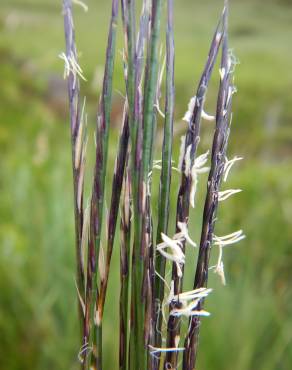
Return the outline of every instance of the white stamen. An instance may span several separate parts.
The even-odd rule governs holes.
[[[215,121],[215,117],[214,115],[210,115],[208,114],[203,110],[202,109],[201,118],[206,120],[209,121]]]
[[[195,316],[207,316],[211,315],[207,312],[202,310],[194,310],[197,306],[201,299],[206,298],[213,289],[200,288],[174,295],[174,281],[171,281],[171,287],[170,292],[165,304],[170,304],[176,302],[181,304],[183,308],[175,308],[171,310],[170,315],[173,316],[188,316],[186,317]]]
[[[187,224],[182,222],[178,222],[177,224],[179,229],[180,229],[180,233],[174,235],[174,239],[179,239],[183,238],[186,239],[187,242],[194,247],[197,247],[196,243],[191,239],[189,235],[188,230]]]
[[[201,155],[197,158],[195,159],[194,164],[191,170],[192,184],[190,194],[190,202],[192,207],[194,208],[195,206],[195,196],[197,188],[198,179],[198,175],[209,171],[209,167],[203,167],[207,161],[209,152],[208,150],[207,152]]]
[[[155,355],[155,354],[163,352],[163,353],[170,352],[178,352],[183,351],[186,349],[181,347],[165,348],[160,348],[149,345],[150,351],[150,355]]]
[[[172,316],[178,316],[176,317],[184,316],[188,317],[195,316],[210,316],[210,313],[206,311],[202,310],[195,310],[200,300],[201,299],[197,299],[193,301],[185,307],[181,308],[176,308],[170,311],[169,315]]]
[[[182,245],[181,241],[177,240],[174,240],[167,236],[166,234],[162,233],[161,232],[161,236],[164,243],[171,248],[175,248],[179,247],[179,250],[181,250],[180,247]]]
[[[226,281],[224,272],[223,255],[223,247],[234,244],[240,241],[245,238],[245,236],[242,231],[243,230],[239,230],[235,232],[224,236],[219,237],[214,235],[213,237],[214,245],[217,245],[219,248],[219,253],[218,257],[217,264],[210,269],[214,268],[214,272],[218,274],[221,279],[223,285],[226,285]]]
[[[227,199],[231,196],[242,191],[241,189],[230,189],[228,190],[222,191],[218,193],[218,201],[223,201]]]
[[[64,60],[65,65],[64,67],[64,71],[63,78],[65,79],[69,76],[70,70],[70,64],[68,59],[65,53],[61,53],[59,56],[60,59]]]
[[[216,266],[210,268],[214,268],[214,272],[218,274],[220,277],[223,284],[224,285],[226,285],[226,281],[224,271],[224,265],[222,260],[223,258],[223,247],[234,244],[240,241],[245,238],[245,236],[242,231],[243,230],[239,230],[235,232],[221,237],[213,236],[214,245],[216,245],[219,247],[219,251],[218,260]]]
[[[239,230],[235,232],[224,236],[219,237],[214,235],[213,237],[214,245],[217,245],[223,247],[234,244],[244,239],[245,237],[242,230]]]
[[[224,286],[226,285],[226,280],[225,276],[224,267],[223,261],[220,261],[217,265],[214,271],[214,273],[215,273],[220,277],[221,281]]]
[[[226,285],[226,282],[224,270],[224,265],[222,260],[223,258],[223,250],[222,246],[219,246],[219,253],[217,263],[215,266],[212,266],[208,269],[212,270],[213,269],[215,274],[216,273],[219,276],[223,285]]]
[[[224,174],[223,181],[226,182],[230,171],[235,162],[236,162],[243,159],[243,157],[239,157],[235,156],[233,159],[229,160],[228,161],[227,157],[224,165]]]
[[[170,293],[168,297],[167,303],[169,304],[172,302],[180,302],[184,304],[190,301],[204,298],[208,296],[208,294],[212,292],[212,289],[202,288],[200,288],[189,291],[184,292],[177,295],[174,295],[174,283],[172,280],[171,285],[172,283]]]
[[[188,109],[183,118],[183,120],[189,123],[191,122],[192,117],[196,102],[196,96],[193,96],[190,100],[188,104]]]
[[[80,0],[73,0],[73,4],[74,3],[77,5],[81,6],[86,13],[88,11],[88,7],[85,3]]]
[[[181,277],[182,275],[182,271],[181,267],[185,262],[185,256],[181,249],[182,244],[180,240],[173,240],[163,233],[161,233],[161,235],[163,242],[157,245],[157,250],[167,259],[176,263],[178,276]],[[167,248],[171,249],[171,253],[165,252],[167,251],[163,250]]]
[[[185,256],[181,248],[182,248],[184,240],[194,247],[196,247],[196,243],[191,239],[188,233],[188,229],[186,223],[178,222],[178,227],[180,230],[180,232],[175,234],[172,239],[163,233],[161,233],[162,243],[158,244],[156,248],[159,253],[172,262],[176,263],[178,276],[181,277],[182,275],[182,271],[181,266],[185,264]],[[164,251],[169,247],[170,252]]]
[[[202,168],[207,161],[208,160],[209,150],[207,152],[201,155],[196,158],[194,163],[193,168],[196,168],[200,173],[206,172],[204,168]],[[202,172],[199,171],[204,171]]]
[[[72,73],[74,81],[73,82],[74,87],[75,87],[77,76],[78,76],[85,81],[86,81],[86,79],[83,74],[83,72],[81,68],[78,64],[76,60],[75,56],[71,51],[71,55],[67,56],[64,52],[60,54],[59,53],[59,58],[63,60],[64,60],[65,65],[64,68],[64,79],[69,77],[70,73]]]

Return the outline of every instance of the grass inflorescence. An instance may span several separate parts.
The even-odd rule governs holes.
[[[185,133],[181,139],[180,157],[176,168],[173,162],[173,131],[175,104],[175,57],[173,0],[146,0],[142,2],[141,16],[137,17],[135,0],[121,0],[121,14],[124,39],[123,59],[125,86],[124,110],[112,181],[111,198],[109,209],[105,208],[105,181],[107,174],[107,162],[111,121],[113,80],[116,42],[118,26],[119,0],[113,0],[110,19],[103,81],[97,114],[95,136],[95,163],[92,172],[92,183],[90,199],[86,208],[83,203],[87,136],[85,105],[81,100],[80,79],[85,79],[79,63],[75,40],[71,0],[63,0],[66,52],[60,56],[65,62],[65,76],[68,82],[72,146],[77,272],[76,283],[78,296],[81,331],[79,358],[82,369],[102,369],[103,342],[102,337],[102,325],[116,231],[120,217],[120,297],[119,368],[125,370],[150,369],[154,370],[179,368],[190,370],[195,368],[201,317],[210,315],[204,308],[204,303],[211,290],[207,288],[209,270],[216,272],[225,284],[224,268],[222,259],[223,247],[233,244],[243,238],[242,230],[220,237],[214,235],[218,204],[241,189],[221,190],[221,183],[226,181],[231,167],[239,158],[227,160],[227,149],[232,115],[233,77],[235,60],[228,46],[228,5],[226,1],[212,40],[207,60],[194,96],[190,100],[187,111],[183,119],[187,123]],[[197,265],[193,272],[194,282],[193,290],[184,291],[185,265],[189,262],[186,256],[186,248],[197,248],[189,233],[190,207],[194,208],[198,178],[203,172],[209,172],[202,221],[201,239],[198,248]],[[221,57],[216,115],[211,117],[204,109],[208,88],[220,51]],[[208,161],[208,152],[198,155],[200,147],[200,130],[202,119],[214,124],[213,141],[210,157],[210,167],[204,166]],[[177,199],[174,235],[169,232],[169,211],[172,171],[178,172],[180,177]],[[153,205],[152,179],[154,170],[160,170],[158,207]],[[158,149],[156,144],[157,124],[160,120],[164,125],[162,146]],[[218,263],[214,266],[209,265],[211,246],[218,246]],[[161,53],[162,33],[165,28],[165,68]],[[155,161],[154,156],[157,149],[162,152],[161,159]],[[184,317],[187,321],[187,328],[182,325]],[[163,27],[164,11],[167,23]]]

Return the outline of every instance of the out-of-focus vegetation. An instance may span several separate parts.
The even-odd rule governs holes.
[[[70,145],[67,111],[66,85],[62,79],[63,65],[57,56],[64,48],[61,6],[59,0],[0,0],[0,146],[1,150],[0,173],[0,369],[19,370],[78,369],[78,328],[76,306],[74,247]],[[222,287],[214,273],[210,277],[210,286],[215,288],[206,305],[213,315],[203,321],[198,369],[231,370],[289,370],[292,363],[292,296],[291,292],[292,240],[292,160],[292,75],[291,71],[292,51],[292,1],[233,0],[230,6],[230,34],[231,44],[240,62],[236,74],[236,82],[239,92],[235,98],[233,123],[229,154],[243,155],[245,160],[237,165],[230,177],[230,186],[243,188],[244,192],[224,203],[218,216],[218,234],[228,233],[242,227],[247,235],[246,240],[233,248],[226,249],[224,258],[227,274],[227,287]],[[177,148],[185,124],[180,119],[192,94],[205,59],[212,32],[222,6],[221,1],[209,0],[176,0],[176,68],[177,122],[175,126]],[[88,14],[77,6],[75,11],[80,60],[88,81],[82,85],[88,101],[89,125],[93,129],[104,58],[109,2],[90,0]],[[117,343],[113,342],[118,325],[118,247],[117,243],[106,309],[107,321],[104,328],[106,369],[117,368]],[[124,88],[122,80],[122,60],[119,52],[117,56],[113,118],[115,129],[120,125],[121,92]],[[201,220],[196,216],[202,212],[195,209],[192,213],[191,235],[197,239]],[[202,152],[209,141],[210,123],[205,124],[201,147]],[[112,130],[110,168],[115,154],[117,130]],[[208,111],[214,111],[215,89],[209,91]],[[202,207],[205,177],[201,180],[197,208]],[[172,213],[174,215],[177,179],[174,173]],[[186,287],[191,286],[192,281],[186,281]],[[91,136],[90,145],[93,151],[93,140]],[[216,75],[213,84],[219,81]]]

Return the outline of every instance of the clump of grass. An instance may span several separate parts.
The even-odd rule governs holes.
[[[175,92],[174,76],[175,56],[173,20],[173,0],[143,1],[141,14],[136,32],[136,9],[134,0],[121,0],[121,11],[125,44],[123,54],[126,93],[122,126],[116,157],[108,218],[104,220],[105,186],[111,113],[114,64],[119,1],[113,0],[110,21],[103,82],[97,116],[96,131],[95,165],[93,171],[93,181],[89,206],[85,210],[83,203],[86,148],[86,116],[81,102],[79,78],[85,78],[77,61],[71,0],[64,0],[64,18],[66,42],[66,54],[60,55],[65,62],[65,74],[68,80],[71,132],[76,236],[77,284],[81,333],[79,358],[83,369],[102,369],[102,323],[116,229],[120,212],[120,346],[119,367],[124,370],[181,368],[185,370],[195,369],[201,316],[210,315],[203,308],[205,299],[212,290],[207,288],[208,273],[211,268],[225,281],[222,257],[223,247],[243,239],[242,230],[222,237],[214,236],[218,204],[241,189],[220,191],[222,180],[226,181],[230,168],[239,158],[227,161],[226,154],[231,122],[232,97],[235,91],[233,84],[234,60],[228,48],[228,6],[227,1],[212,40],[207,60],[194,97],[190,101],[184,119],[187,123],[187,130],[182,139],[179,162],[176,170],[181,174],[177,198],[175,233],[171,238],[168,228],[171,181],[173,166],[172,157]],[[186,247],[196,247],[189,234],[189,207],[195,207],[196,190],[199,174],[209,172],[203,217],[203,221],[193,290],[183,291],[184,268],[187,261],[185,255]],[[216,117],[205,114],[204,107],[208,87],[220,49],[222,54],[221,60]],[[201,123],[203,119],[215,122],[214,134],[210,164],[210,168],[205,166],[208,160],[208,152],[198,156]],[[162,86],[164,70],[159,51],[161,32],[161,22],[164,2],[166,5],[166,54],[165,87]],[[164,130],[161,161],[154,161],[156,126],[158,119],[164,120]],[[155,168],[160,170],[159,202],[157,211],[152,202],[152,173]],[[208,266],[212,244],[218,246],[219,252],[218,263],[214,266]],[[101,245],[102,232],[106,229],[106,246],[105,253]],[[187,329],[182,331],[181,324],[185,316],[189,322]],[[164,113],[160,107],[162,91],[165,91]],[[171,276],[166,275],[166,267],[172,267]],[[159,219],[156,227],[153,219]]]

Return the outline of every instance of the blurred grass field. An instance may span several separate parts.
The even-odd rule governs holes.
[[[0,370],[74,370],[78,368],[78,329],[76,305],[71,165],[66,86],[62,79],[63,65],[57,55],[64,50],[63,29],[60,0],[0,0],[0,7],[0,221]],[[219,235],[243,228],[247,238],[234,248],[226,249],[224,257],[228,285],[223,288],[215,275],[210,273],[210,286],[215,288],[207,303],[207,308],[213,315],[203,321],[198,370],[290,370],[292,365],[292,295],[291,291],[292,243],[292,72],[292,1],[230,0],[230,43],[240,62],[236,72],[237,93],[234,105],[234,117],[229,150],[230,156],[241,155],[246,159],[237,165],[230,177],[230,187],[244,189],[243,193],[224,203],[219,212],[217,231]],[[177,0],[175,16],[176,56],[176,88],[175,161],[177,156],[180,135],[184,132],[185,124],[180,120],[195,89],[223,1],[207,0]],[[80,63],[88,80],[82,87],[88,103],[89,125],[93,129],[105,49],[109,1],[88,0],[89,12],[85,14],[78,6],[75,11],[77,40],[81,54]],[[106,311],[107,319],[104,330],[106,370],[117,368],[117,356],[119,253],[116,243]],[[122,99],[119,93],[124,91],[121,56],[117,51],[113,119],[114,128],[111,137],[110,169],[114,160]],[[200,218],[206,178],[202,176],[196,209],[192,211],[191,234],[197,241],[200,231]],[[208,94],[208,111],[214,111],[217,77],[216,73]],[[211,126],[204,125],[200,151],[204,151],[210,143]],[[178,176],[173,174],[171,218],[174,218]],[[193,267],[190,263],[185,287],[191,287]],[[94,142],[91,136],[90,145],[92,151]],[[175,227],[172,220],[170,230]]]

